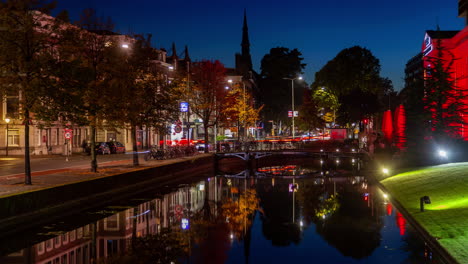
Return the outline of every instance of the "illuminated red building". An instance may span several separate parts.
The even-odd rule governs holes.
[[[431,70],[434,66],[434,61],[441,59],[446,72],[450,73],[450,78],[453,83],[453,94],[455,99],[449,99],[443,104],[442,108],[448,108],[450,104],[454,101],[460,102],[464,105],[468,105],[468,25],[463,29],[458,31],[434,30],[429,30],[425,32],[420,53],[409,60],[406,65],[405,74],[406,86],[402,93],[403,95],[406,89],[412,89],[412,85],[419,81],[431,78]],[[456,127],[457,134],[465,140],[468,140],[468,128],[463,124],[468,124],[468,114],[460,110],[456,115],[460,116],[462,121],[451,123],[450,126]],[[468,1],[459,1],[459,16],[463,17],[468,14],[467,10],[464,6],[468,7]],[[395,131],[395,136],[404,139],[401,127],[399,132]],[[405,121],[394,121],[396,126],[406,126]],[[427,94],[433,92],[424,87],[424,94],[420,94],[423,99]],[[403,117],[405,109],[400,107],[398,115]],[[401,144],[397,144],[401,149]],[[401,124],[396,123],[401,122]]]

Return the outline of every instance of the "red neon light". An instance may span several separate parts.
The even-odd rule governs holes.
[[[406,115],[405,110],[403,105],[399,105],[396,109],[394,114],[395,118],[394,124],[395,138],[394,137],[395,145],[400,149],[404,149],[406,146],[406,137],[405,133],[406,121]]]
[[[382,131],[384,134],[384,138],[385,138],[387,142],[392,142],[393,136],[393,127],[392,114],[391,110],[388,110],[384,112],[382,123]]]
[[[392,213],[393,208],[391,204],[389,203],[388,203],[386,208],[387,212],[387,214],[389,217]]]
[[[402,215],[401,213],[397,212],[396,217],[396,219],[397,225],[400,231],[400,235],[403,236],[405,234],[406,228],[406,221]]]

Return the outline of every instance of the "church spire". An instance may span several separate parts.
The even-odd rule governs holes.
[[[242,35],[241,50],[241,57],[242,55],[244,61],[247,65],[248,69],[246,70],[250,70],[252,69],[252,65],[250,51],[250,45],[248,33],[247,18],[246,13],[246,9],[244,9],[243,31]]]
[[[173,42],[172,45],[172,56],[173,58],[177,58],[176,47],[175,42]]]
[[[185,55],[184,60],[189,61],[190,61],[189,52],[188,51],[188,47],[189,46],[185,45],[185,52],[184,50]]]
[[[242,50],[241,54],[245,56],[246,55],[250,55],[250,45],[248,33],[247,18],[246,13],[246,9],[244,9],[244,13],[243,28],[242,42],[241,44]]]

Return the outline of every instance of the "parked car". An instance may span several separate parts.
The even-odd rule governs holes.
[[[125,147],[122,143],[116,141],[112,141],[110,142],[105,142],[109,145],[110,151],[113,154],[124,153],[126,152],[126,148]]]
[[[111,154],[111,150],[109,146],[106,142],[96,142],[95,148],[96,154],[100,154],[104,155],[105,154]]]

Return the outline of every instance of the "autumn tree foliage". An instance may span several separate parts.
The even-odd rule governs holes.
[[[225,74],[226,70],[223,64],[219,61],[203,60],[193,64],[192,71],[192,80],[193,84],[189,92],[189,96],[191,104],[191,111],[196,115],[203,120],[203,124],[206,146],[209,144],[209,128],[217,125],[223,113],[224,103],[226,99],[227,92],[225,88],[226,80]],[[208,148],[205,146],[205,152],[209,152]]]
[[[241,194],[237,201],[229,198],[223,203],[222,208],[223,219],[228,219],[228,227],[236,237],[242,237],[247,228],[252,225],[252,221],[251,217],[256,210],[259,209],[259,199],[255,190],[253,189],[248,189],[243,193]]]
[[[262,110],[263,106],[259,108],[255,108],[253,104],[253,98],[251,93],[247,91],[244,87],[240,87],[240,85],[234,85],[227,95],[225,101],[225,106],[222,111],[224,120],[227,123],[234,123],[238,128],[238,136],[240,137],[241,126],[245,131],[248,127],[256,126],[256,123],[259,119],[260,111]],[[245,133],[241,136],[245,137],[247,135]]]

